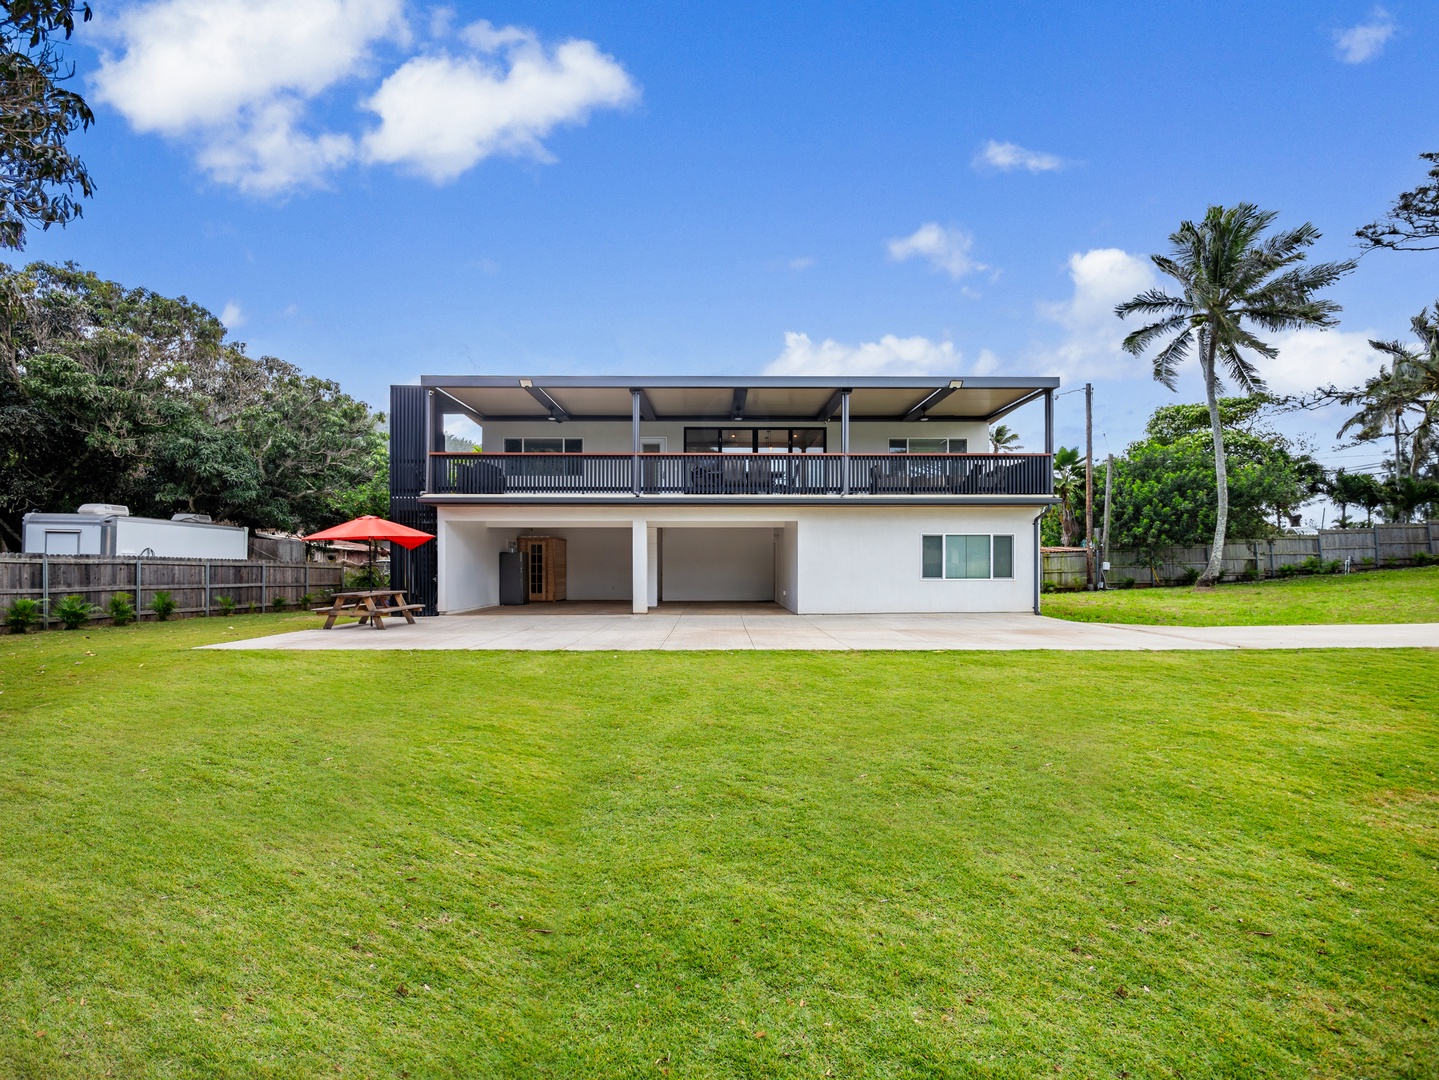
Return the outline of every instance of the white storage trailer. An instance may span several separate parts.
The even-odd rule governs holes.
[[[108,504],[85,504],[76,514],[29,513],[23,518],[23,548],[26,553],[220,559],[246,559],[248,555],[248,528],[213,524],[197,515],[177,515],[169,520],[130,516],[127,507]]]

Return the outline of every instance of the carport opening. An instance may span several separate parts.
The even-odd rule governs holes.
[[[658,592],[660,602],[773,602],[777,601],[776,566],[778,549],[777,530],[771,527],[661,528],[658,539]]]
[[[527,535],[555,537],[565,541],[566,559],[566,599],[570,601],[630,601],[632,571],[630,527],[619,528],[538,528],[517,530],[514,536],[518,539]]]

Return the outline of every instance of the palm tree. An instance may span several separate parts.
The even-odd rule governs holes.
[[[1022,449],[1019,440],[1019,435],[1006,425],[1000,424],[993,429],[990,439],[992,447],[992,452],[997,453],[1013,452]]]
[[[1353,269],[1353,261],[1304,264],[1306,250],[1321,236],[1312,223],[1264,237],[1277,215],[1246,202],[1232,207],[1211,206],[1200,223],[1186,221],[1170,236],[1171,254],[1150,256],[1156,268],[1180,284],[1180,296],[1152,288],[1115,308],[1120,319],[1136,313],[1156,319],[1124,338],[1123,349],[1140,357],[1153,345],[1163,343],[1152,361],[1154,378],[1173,391],[1179,366],[1193,351],[1198,359],[1205,387],[1214,450],[1217,497],[1216,525],[1210,560],[1195,586],[1210,587],[1219,579],[1228,521],[1228,494],[1225,452],[1217,398],[1222,389],[1219,367],[1248,395],[1265,390],[1264,382],[1246,352],[1273,359],[1279,350],[1254,335],[1249,326],[1268,332],[1335,325],[1339,305],[1313,295]]]
[[[1433,315],[1427,307],[1411,320],[1411,327],[1421,346],[1416,349],[1398,341],[1370,341],[1370,345],[1387,356],[1391,362],[1361,387],[1343,391],[1326,390],[1320,392],[1341,404],[1361,406],[1338,431],[1341,437],[1352,431],[1361,442],[1382,438],[1386,427],[1393,433],[1395,454],[1394,477],[1406,473],[1404,438],[1408,435],[1407,475],[1416,478],[1420,465],[1433,451],[1439,432],[1439,301],[1435,302]],[[1418,413],[1406,430],[1405,417],[1414,411]]]
[[[1061,447],[1055,453],[1053,461],[1053,494],[1060,499],[1059,507],[1061,540],[1062,546],[1068,547],[1080,528],[1074,504],[1076,499],[1082,502],[1085,474],[1083,459],[1077,448]]]

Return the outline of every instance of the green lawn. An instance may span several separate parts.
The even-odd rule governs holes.
[[[1251,584],[1223,584],[1209,591],[1183,587],[1151,589],[1119,589],[1101,593],[1078,592],[1046,594],[1042,599],[1043,614],[1072,621],[1189,626],[1396,623],[1439,622],[1439,566],[1284,579]]]
[[[725,654],[195,653],[190,644],[311,621],[246,616],[0,640],[0,1077],[1040,1077],[1435,1077],[1439,1065],[1439,655],[1425,652]]]

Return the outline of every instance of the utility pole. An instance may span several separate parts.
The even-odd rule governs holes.
[[[1101,576],[1100,585],[1107,588],[1107,578],[1110,556],[1110,526],[1111,522],[1113,455],[1109,454],[1107,458],[1104,500],[1103,542]]]
[[[1093,495],[1092,396],[1092,383],[1085,383],[1086,432],[1085,483],[1086,583],[1088,591],[1094,591],[1096,587],[1096,572],[1094,544]]]

